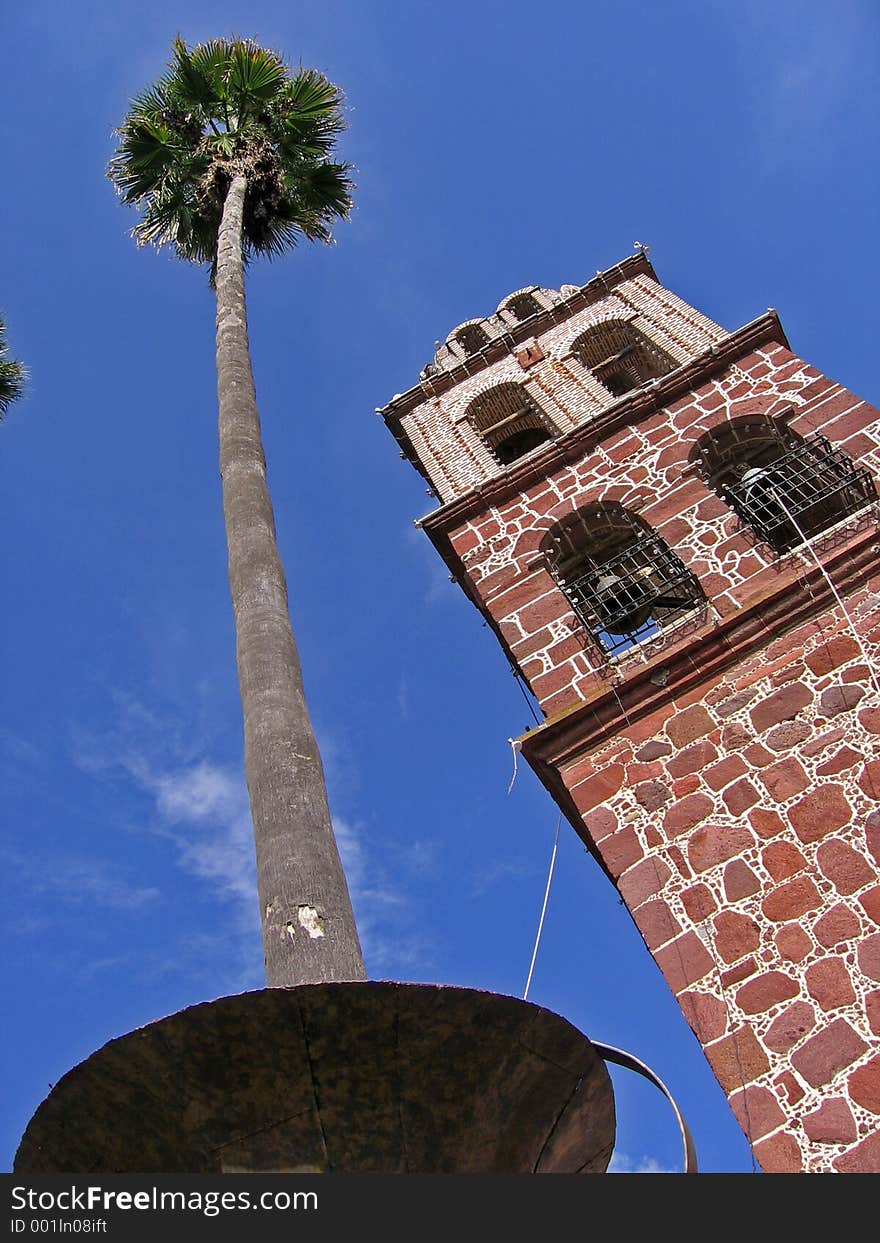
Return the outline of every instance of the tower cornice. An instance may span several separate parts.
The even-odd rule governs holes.
[[[451,389],[463,380],[478,374],[523,342],[542,333],[555,324],[564,322],[585,307],[605,297],[620,284],[639,275],[646,275],[656,282],[658,278],[648,258],[640,252],[624,259],[609,269],[602,271],[561,302],[534,315],[489,341],[484,347],[453,368],[425,378],[403,393],[397,394],[383,407],[376,409],[400,442],[399,429],[393,425],[426,399]]]
[[[739,328],[686,363],[640,389],[626,394],[599,414],[516,462],[508,468],[416,521],[433,539],[433,533],[445,531],[467,520],[489,506],[502,503],[554,471],[566,466],[618,429],[635,424],[711,378],[742,356],[770,342],[789,346],[777,312],[771,308],[761,316]],[[395,433],[400,444],[407,438],[399,427]]]

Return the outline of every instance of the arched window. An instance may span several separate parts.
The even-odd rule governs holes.
[[[467,410],[467,418],[500,464],[506,466],[553,437],[558,430],[522,387],[515,383],[506,383],[490,389],[473,400]]]
[[[612,320],[597,324],[579,336],[572,345],[572,352],[584,367],[592,371],[598,380],[616,397],[636,389],[674,369],[678,364],[669,355],[649,341],[645,335],[626,321]]]
[[[527,319],[531,316],[538,313],[543,309],[536,299],[531,293],[526,292],[518,294],[506,301],[501,309],[508,311],[519,321]]]
[[[468,355],[477,352],[487,344],[490,338],[484,329],[477,323],[466,325],[455,332],[454,337]]]
[[[710,433],[698,443],[696,457],[704,479],[755,533],[776,552],[782,554],[868,506],[878,498],[872,476],[818,433],[804,437],[768,418],[760,417],[728,424]]]
[[[615,503],[596,504],[576,513],[552,530],[544,543],[551,573],[566,595],[579,621],[608,654],[617,654],[649,638],[686,615],[705,606],[705,598],[696,578],[662,539],[642,520]]]

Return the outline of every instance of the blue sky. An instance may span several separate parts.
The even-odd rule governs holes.
[[[523,732],[531,717],[495,641],[411,522],[434,505],[373,410],[416,381],[438,338],[523,285],[581,283],[647,241],[660,280],[730,330],[776,306],[796,352],[875,404],[880,11],[874,3],[559,0],[539,8],[518,0],[251,2],[35,0],[4,10],[1,126],[6,170],[0,206],[0,298],[12,349],[32,370],[30,393],[0,429],[3,588],[0,777],[3,788],[2,928],[5,1010],[0,1168],[8,1169],[21,1132],[51,1083],[107,1040],[191,1003],[262,984],[217,463],[212,297],[203,272],[134,245],[104,170],[129,97],[162,71],[172,40],[245,33],[329,74],[349,99],[344,153],[357,167],[357,208],[332,247],[304,249],[249,274],[250,332],[273,499],[307,688],[371,977],[468,985],[522,995],[557,821],[554,805],[522,763],[513,786],[509,737]],[[572,831],[565,825],[530,997],[598,1039],[631,1050],[664,1077],[690,1122],[705,1171],[750,1171],[748,1148],[698,1047],[623,907]],[[620,1170],[676,1169],[681,1158],[672,1114],[653,1090],[616,1071]]]

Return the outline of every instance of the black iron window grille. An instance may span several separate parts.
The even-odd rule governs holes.
[[[871,475],[818,432],[802,439],[764,465],[743,463],[741,477],[718,488],[722,497],[745,523],[778,554],[786,553],[813,536],[877,502],[877,490]]]
[[[608,557],[595,558],[582,553],[556,566],[555,574],[580,622],[608,654],[615,655],[658,634],[662,629],[696,610],[705,608],[705,598],[697,580],[673,551],[656,535],[646,533]]]

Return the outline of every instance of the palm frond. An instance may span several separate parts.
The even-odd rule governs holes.
[[[283,97],[299,114],[317,119],[321,118],[330,122],[338,122],[341,128],[345,128],[341,116],[343,97],[341,91],[318,71],[310,69],[300,69],[295,76],[287,81]]]
[[[279,56],[247,40],[243,40],[233,45],[230,52],[228,82],[229,90],[238,98],[240,114],[251,116],[276,95],[286,78],[286,67]]]
[[[312,236],[310,228],[329,225],[336,219],[345,219],[349,216],[353,203],[354,184],[349,175],[352,166],[344,163],[320,162],[310,162],[297,170],[288,177],[286,184],[287,191],[295,210],[303,219],[303,233],[308,237]]]
[[[171,84],[167,78],[163,78],[146,88],[132,100],[130,115],[159,116],[165,111],[174,107],[176,102]]]
[[[307,152],[317,157],[331,155],[338,136],[345,130],[345,120],[342,111],[342,96],[336,87],[311,71],[301,71],[296,79],[287,83],[284,92],[280,94],[272,110],[272,126],[282,150]]]
[[[230,65],[230,44],[228,40],[214,39],[195,45],[189,54],[189,60],[193,70],[209,85],[219,99],[226,87]]]
[[[238,145],[237,135],[226,132],[207,135],[204,140],[204,145],[207,152],[217,153],[227,159],[231,159],[235,155]]]
[[[110,173],[124,202],[135,203],[151,192],[166,171],[179,161],[181,152],[170,127],[158,125],[147,116],[140,115],[132,118],[122,131],[120,146],[110,165]]]
[[[6,340],[6,330],[5,323],[0,318],[0,422],[9,407],[23,396],[28,378],[27,368],[20,362],[9,358]]]
[[[234,174],[243,173],[247,179],[242,242],[244,257],[277,256],[301,239],[332,241],[331,224],[349,214],[353,187],[349,166],[332,160],[336,140],[345,127],[342,92],[319,72],[309,69],[288,70],[279,54],[238,37],[211,41],[188,48],[180,38],[174,40],[172,58],[163,76],[136,96],[127,117],[117,131],[119,142],[107,171],[123,201],[141,208],[141,219],[132,231],[139,244],[172,245],[179,257],[213,264],[223,199]]]
[[[191,53],[179,36],[173,42],[174,55],[168,81],[177,99],[204,110],[208,115],[212,115],[222,104],[228,70],[228,50],[223,39],[197,45]]]
[[[197,179],[186,176],[167,177],[145,201],[141,218],[132,231],[138,244],[160,247],[171,243],[180,257],[202,263],[211,258],[216,244],[216,234],[220,216],[219,209],[209,210],[199,197]]]

